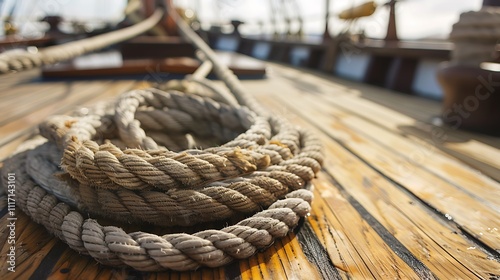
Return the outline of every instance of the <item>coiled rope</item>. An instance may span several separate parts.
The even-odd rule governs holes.
[[[79,253],[89,255],[102,264],[116,266],[129,266],[140,271],[191,270],[201,266],[218,267],[237,259],[244,259],[272,244],[274,239],[285,236],[309,212],[312,193],[304,188],[320,169],[323,159],[320,141],[312,134],[268,113],[245,91],[234,74],[218,62],[208,46],[196,44],[237,99],[239,104],[220,95],[220,103],[213,99],[170,90],[148,89],[131,91],[124,94],[113,104],[102,104],[71,116],[53,116],[39,126],[40,136],[23,144],[15,154],[5,161],[2,176],[5,187],[9,174],[16,173],[16,204],[34,220]],[[160,235],[142,232],[127,233],[117,226],[103,226],[88,215],[124,223],[151,224],[165,226],[189,226],[201,223],[245,216],[241,221],[221,229],[208,229],[193,234],[179,233]],[[203,75],[194,74],[192,79],[200,81]]]

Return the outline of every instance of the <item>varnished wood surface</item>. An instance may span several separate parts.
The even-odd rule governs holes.
[[[270,248],[248,259],[217,269],[202,268],[194,272],[143,273],[121,268],[104,267],[87,257],[78,255],[18,210],[16,228],[16,273],[8,272],[5,260],[8,248],[5,209],[0,214],[0,279],[175,279],[498,279],[500,274],[500,138],[433,126],[430,121],[441,112],[439,102],[412,97],[311,72],[272,64],[265,80],[246,80],[242,83],[265,107],[318,134],[325,147],[326,159],[324,167],[313,182],[315,195],[310,216],[287,237],[274,243]],[[146,86],[144,82],[126,80],[72,81],[68,80],[45,82],[38,80],[38,71],[32,71],[0,78],[0,160],[14,151],[15,147],[34,132],[38,123],[51,114],[64,113],[84,105],[111,98],[130,88]]]
[[[152,58],[144,59],[123,59],[117,63],[113,62],[108,64],[103,63],[104,59],[108,54],[104,53],[100,54],[93,54],[91,59],[95,60],[97,65],[88,64],[83,67],[72,61],[44,67],[42,72],[42,76],[48,78],[74,78],[85,77],[89,78],[96,77],[110,77],[120,75],[158,75],[161,73],[184,74],[192,74],[200,65],[199,60],[189,57],[175,57],[151,59]],[[265,64],[257,59],[229,52],[217,52],[219,60],[232,70],[238,77],[262,77],[265,73]],[[86,58],[75,58],[80,60]]]

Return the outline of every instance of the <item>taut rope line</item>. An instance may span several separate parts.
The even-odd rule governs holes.
[[[147,31],[156,25],[160,21],[164,14],[162,10],[156,10],[149,18],[132,26],[108,33],[63,44],[44,48],[34,53],[23,50],[17,49],[0,53],[0,74],[6,74],[12,72],[17,72],[32,69],[44,65],[49,65],[76,57],[89,52],[95,51],[114,44],[127,40]]]
[[[239,104],[220,96],[221,101],[171,90],[147,89],[130,91],[121,95],[115,103],[98,105],[83,113],[76,113],[71,116],[52,116],[39,126],[40,136],[26,142],[6,161],[2,170],[2,179],[6,182],[9,173],[16,173],[16,204],[36,222],[40,224],[79,253],[89,255],[102,264],[116,266],[129,266],[140,271],[191,270],[202,266],[215,267],[224,265],[235,259],[244,259],[272,244],[274,239],[285,236],[309,212],[312,193],[304,188],[320,169],[323,159],[320,142],[314,135],[266,112],[251,96],[247,95],[236,77],[223,65],[218,62],[210,48],[198,42],[196,46],[202,51],[234,95]],[[179,233],[162,235],[140,232],[127,233],[119,227],[102,225],[88,215],[108,218],[119,222],[168,226],[186,226],[244,216],[249,217],[219,230],[210,229],[191,234]],[[204,76],[210,63],[204,63],[202,68],[191,78],[205,86]],[[183,27],[183,23],[178,21],[181,31],[194,42],[200,41]]]

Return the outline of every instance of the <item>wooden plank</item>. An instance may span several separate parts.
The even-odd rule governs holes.
[[[362,127],[366,135],[374,135],[371,140],[383,139],[386,145],[391,146],[393,151],[406,151],[406,156],[409,161],[426,169],[459,186],[464,187],[473,195],[478,195],[487,200],[494,202],[498,208],[499,195],[497,195],[499,188],[499,184],[460,163],[455,160],[450,160],[450,156],[443,153],[440,149],[436,148],[436,145],[443,141],[441,139],[447,137],[447,130],[432,129],[424,136],[417,138],[413,135],[405,135],[401,136],[398,132],[384,125],[380,125],[380,121],[374,121],[366,115],[357,112],[366,112],[365,108],[357,108],[357,100],[340,97],[333,102],[330,97],[328,102],[319,104],[332,113],[336,109],[342,110],[348,117],[341,120],[351,128]],[[489,170],[488,174],[498,174],[498,169],[493,165],[500,165],[500,161],[494,158],[498,153],[497,148],[474,141],[470,141],[465,145],[469,148],[474,147],[474,153],[468,155],[459,153],[458,159],[466,158],[465,162],[469,163],[474,159],[483,164],[482,170]],[[455,151],[464,146],[464,143],[455,143],[451,142],[444,145],[456,145]],[[491,165],[483,163],[490,161]],[[428,138],[423,142],[421,138]],[[487,156],[492,153],[494,156]],[[414,141],[404,141],[409,139]],[[337,110],[335,114],[339,114]]]
[[[441,128],[418,122],[414,119],[408,116],[386,108],[369,101],[365,98],[380,100],[375,96],[384,95],[383,100],[396,99],[406,99],[406,103],[398,103],[399,111],[407,111],[407,107],[414,104],[424,112],[432,104],[428,101],[398,94],[392,94],[378,89],[357,85],[358,89],[368,91],[362,95],[342,85],[351,83],[347,81],[341,81],[342,84],[327,82],[311,75],[297,75],[298,70],[279,67],[278,71],[271,72],[280,74],[275,77],[285,77],[289,80],[294,79],[299,82],[306,79],[308,83],[313,82],[319,89],[315,92],[322,93],[314,96],[348,113],[359,117],[403,136],[414,140],[421,145],[423,140],[428,143],[425,148],[430,151],[433,156],[427,159],[441,158],[444,153],[459,158],[469,165],[483,172],[498,181],[500,175],[498,171],[500,167],[500,138],[475,134],[465,131],[456,131],[445,127]],[[306,98],[311,92],[295,84],[293,88],[299,90]],[[441,141],[437,136],[446,137],[449,141]],[[286,85],[285,81],[274,83]],[[323,82],[317,83],[316,79]]]
[[[343,279],[366,279],[370,278],[387,279],[415,279],[419,278],[418,274],[396,254],[363,218],[331,182],[324,177],[314,180],[314,192],[315,198],[313,202],[311,214],[309,221],[314,231],[326,249],[334,265],[340,272]]]
[[[342,119],[342,124],[347,128],[362,134],[372,141],[376,142],[390,149],[400,156],[404,157],[407,163],[401,168],[401,172],[411,173],[415,166],[432,174],[451,184],[475,200],[486,205],[496,212],[500,212],[500,184],[487,176],[481,174],[460,162],[453,159],[439,151],[428,145],[420,145],[412,141],[397,134],[393,134],[385,129],[378,127],[362,119],[354,118],[350,116]],[[358,130],[362,127],[362,131]]]
[[[35,70],[30,70],[23,72],[12,74],[8,74],[0,75],[0,90],[2,90],[10,88],[19,84],[25,83],[38,77],[39,75],[39,70],[37,69],[33,69]]]
[[[455,225],[447,223],[428,210],[420,201],[409,195],[383,177],[337,143],[315,128],[316,132],[320,134],[322,139],[326,146],[327,159],[326,168],[327,172],[336,179],[346,192],[359,202],[379,223],[420,260],[439,278],[454,275],[464,279],[481,275],[486,278],[490,273],[496,274],[500,267],[498,263],[490,259],[492,256],[477,249],[477,245],[461,234],[456,234],[461,231]],[[287,107],[283,110],[283,99],[272,99],[279,95],[258,96],[261,103],[270,106],[274,112],[287,112],[286,117],[303,126],[314,127],[311,123],[322,123],[314,117],[319,115],[316,111],[304,110],[303,100],[295,101],[297,107]],[[311,116],[308,120],[309,124],[302,121],[297,117],[292,116],[300,111]],[[283,88],[285,93],[289,89]]]
[[[200,65],[199,60],[189,57],[171,57],[167,58],[163,57],[160,58],[126,59],[118,63],[103,64],[109,54],[105,53],[101,53],[91,55],[92,58],[87,59],[85,67],[81,67],[77,64],[73,62],[64,63],[43,68],[42,73],[43,77],[54,77],[58,78],[79,77],[100,77],[122,75],[131,75],[148,74],[152,71],[165,73],[182,74],[192,74]],[[266,72],[266,66],[262,61],[240,54],[225,52],[217,52],[218,57],[220,62],[226,65],[238,76],[263,76]],[[88,64],[90,59],[95,60],[96,64],[92,65]],[[80,60],[86,58],[75,58]]]
[[[0,271],[2,279],[19,279],[28,278],[36,269],[41,262],[47,252],[56,244],[56,240],[50,237],[50,235],[43,227],[36,224],[30,220],[30,218],[20,211],[16,211],[16,235],[16,265],[14,273],[8,271],[9,264],[5,261],[2,261],[0,265]],[[1,246],[0,253],[3,260],[9,252],[11,244],[7,244],[7,238],[11,230],[6,226],[8,223],[7,219],[8,215],[4,215],[0,220],[0,226],[1,224],[0,233]]]
[[[42,120],[43,120],[50,115],[63,113],[76,106],[79,106],[83,103],[94,98],[109,95],[109,91],[114,95],[118,92],[120,93],[130,88],[134,81],[118,81],[120,82],[108,83],[97,83],[89,85],[78,92],[67,95],[54,102],[48,103],[43,107],[39,107],[38,110],[32,112],[19,119],[2,126],[0,132],[0,146],[2,146],[18,137],[27,133],[27,131],[31,130]]]
[[[410,153],[415,150],[405,150],[399,155],[392,146],[384,146],[384,144],[378,143],[373,138],[379,138],[380,134],[375,136],[371,139],[362,132],[366,128],[362,127],[357,130],[346,127],[339,119],[343,119],[333,114],[328,115],[328,110],[332,110],[330,106],[324,106],[324,102],[315,98],[302,98],[299,103],[293,101],[291,89],[287,97],[281,96],[277,97],[281,102],[302,113],[301,117],[311,122],[322,123],[321,127],[328,135],[341,142],[359,157],[367,162],[377,171],[393,180],[439,211],[450,219],[454,219],[462,227],[472,235],[496,250],[500,239],[500,233],[487,229],[500,228],[500,213],[486,206],[467,193],[421,167],[410,162],[402,156],[406,153]],[[499,206],[497,199],[490,202],[497,211]],[[385,143],[385,138],[379,140]]]
[[[408,119],[417,120],[425,124],[431,124],[433,117],[441,116],[441,102],[427,99],[416,96],[410,96],[353,81],[346,80],[309,69],[296,69],[279,65],[275,63],[269,63],[277,71],[272,71],[271,75],[287,79],[286,83],[292,83],[302,89],[307,89],[304,93],[318,93],[327,98],[332,99],[331,93],[346,95],[357,97],[370,106],[375,106],[379,108],[384,112],[386,108],[390,108],[395,112],[400,113],[387,119],[383,119],[384,123],[389,126],[394,126],[394,121],[403,121]],[[447,129],[447,134],[462,141],[472,139],[496,148],[500,150],[500,139],[496,137],[470,132],[465,130]],[[378,112],[374,112],[368,111],[371,119]],[[362,111],[358,112],[367,114],[367,112]],[[308,85],[306,88],[302,84]]]
[[[38,86],[36,85],[32,85],[27,87],[23,86],[17,88],[16,92],[11,97],[1,97],[2,103],[0,110],[5,113],[0,117],[0,130],[4,130],[4,127],[11,125],[14,120],[24,118],[32,112],[51,105],[55,103],[60,103],[68,98],[71,94],[71,92],[77,92],[84,95],[88,92],[97,91],[103,87],[107,83],[103,82],[97,82],[85,82],[75,83],[71,82],[65,83],[43,83]]]
[[[464,138],[464,133],[448,128],[440,128],[427,124],[418,122],[401,114],[389,111],[378,105],[369,103],[364,100],[354,100],[346,98],[336,104],[345,108],[351,108],[356,105],[357,113],[377,124],[391,129],[409,137],[422,140],[435,147],[453,156],[458,158],[469,165],[500,182],[500,175],[498,171],[500,168],[500,150],[496,147],[491,145],[487,142],[482,142],[472,138]],[[433,135],[436,133],[442,134],[443,139],[438,139]]]
[[[378,143],[393,152],[404,157],[408,163],[403,166],[417,166],[429,172],[437,175],[444,180],[450,182],[458,188],[482,202],[487,204],[496,211],[500,211],[498,203],[500,200],[500,184],[470,168],[422,141],[410,141],[415,139],[405,137],[385,128],[379,126],[363,116],[357,114],[358,111],[355,103],[344,104],[345,96],[336,97],[334,102],[325,101],[323,96],[311,98],[295,94],[294,90],[290,90],[287,97],[300,98],[315,109],[324,116],[329,116],[342,124],[344,128],[365,135],[371,143]],[[337,136],[347,142],[350,142],[341,135]],[[323,118],[319,121],[328,121],[330,118]]]
[[[48,35],[43,37],[35,38],[26,38],[22,36],[20,36],[16,34],[17,35],[9,35],[5,37],[0,40],[0,47],[2,50],[14,47],[33,46],[39,46],[38,47],[47,45],[53,43],[56,39],[60,39],[61,36],[58,38],[54,36]]]
[[[405,278],[412,279],[436,277],[446,279],[452,276],[463,279],[480,278],[488,279],[500,274],[500,265],[494,258],[494,252],[482,251],[485,247],[461,232],[461,224],[475,224],[476,220],[447,221],[443,216],[433,212],[424,202],[432,201],[432,196],[420,199],[404,190],[408,185],[426,182],[438,182],[448,192],[454,188],[462,188],[462,196],[469,197],[485,207],[495,211],[495,194],[487,197],[488,192],[496,189],[498,184],[485,176],[476,174],[470,169],[440,151],[436,152],[437,161],[429,166],[410,163],[418,169],[418,177],[398,181],[392,178],[399,175],[389,172],[402,156],[406,150],[430,148],[424,142],[397,133],[389,128],[370,121],[363,115],[354,112],[357,104],[351,93],[340,93],[345,99],[353,98],[351,111],[321,95],[310,98],[300,92],[318,85],[298,86],[284,84],[284,79],[272,78],[272,81],[245,82],[255,95],[275,112],[283,114],[298,124],[317,130],[326,145],[327,158],[324,170],[315,181],[315,197],[311,216],[296,236],[292,234],[252,258],[232,264],[220,269],[201,269],[195,272],[173,273],[140,273],[126,269],[101,267],[90,259],[73,252],[60,242],[48,241],[40,242],[38,235],[32,233],[36,230],[43,231],[32,222],[22,228],[23,233],[20,242],[33,244],[19,268],[23,277],[36,273],[37,277],[54,279],[135,278],[162,279],[234,279],[286,279],[305,278],[309,279],[360,278]],[[0,242],[6,240],[5,221],[0,220]],[[463,170],[468,175],[457,178],[446,177]],[[316,89],[322,92],[329,83],[323,80]],[[326,273],[318,263],[322,261],[332,270]],[[440,163],[449,163],[453,168],[447,171]],[[91,102],[105,98],[100,95],[86,101]],[[21,139],[17,138],[0,149],[0,154],[3,149]],[[317,248],[305,241],[317,242],[321,246]],[[478,195],[463,191],[479,189]],[[463,203],[455,205],[461,211],[466,208]],[[486,186],[483,192],[477,185],[484,182]],[[391,159],[389,163],[377,158],[381,156]],[[437,167],[440,172],[431,172]],[[326,127],[333,124],[336,129]],[[338,103],[344,104],[340,98]]]

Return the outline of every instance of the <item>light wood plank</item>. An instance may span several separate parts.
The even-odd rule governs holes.
[[[301,98],[301,101],[318,111],[322,116],[317,120],[329,125],[334,120],[335,131],[335,136],[340,140],[345,141],[347,145],[351,144],[354,145],[359,142],[358,136],[363,135],[365,141],[372,143],[377,143],[382,150],[391,152],[404,158],[406,163],[401,165],[400,172],[410,175],[415,168],[424,170],[437,175],[444,180],[453,184],[454,186],[480,202],[485,203],[496,212],[500,212],[500,184],[470,168],[422,141],[408,141],[412,140],[370,122],[364,118],[359,117],[352,111],[357,111],[354,105],[347,109],[342,106],[338,106],[324,101],[322,97],[314,98],[297,95],[293,91],[289,91],[289,97],[297,98]],[[342,103],[342,98],[337,102]],[[355,136],[350,132],[355,132]],[[283,99],[285,103],[287,99]]]
[[[0,125],[2,126],[11,121],[21,118],[30,113],[53,102],[66,98],[72,92],[79,92],[91,85],[101,84],[104,82],[82,83],[69,83],[32,84],[17,86],[15,91],[6,91],[13,96],[0,96],[3,102],[0,106],[0,111],[5,113],[0,118]]]
[[[325,76],[321,73],[304,69],[296,69],[275,64],[271,64],[272,69],[268,72],[272,79],[286,77],[280,81],[284,85],[290,85],[302,92],[326,99],[330,102],[349,108],[357,108],[356,113],[382,126],[389,128],[402,134],[408,134],[425,141],[450,154],[455,157],[459,158],[471,166],[490,176],[500,182],[500,175],[498,171],[500,167],[500,138],[470,132],[463,130],[457,130],[445,127],[436,127],[430,124],[431,118],[440,114],[438,103],[423,99],[394,93],[371,86],[344,80],[335,77]],[[434,141],[431,131],[443,129],[449,140],[444,142]],[[386,110],[392,99],[399,99],[397,103],[389,106],[394,110]],[[452,143],[462,143],[459,150]],[[302,82],[311,86],[299,86]]]
[[[57,113],[57,111],[63,111],[68,108],[73,107],[86,100],[95,96],[97,96],[108,87],[112,85],[111,83],[95,83],[83,88],[79,93],[63,96],[55,96],[55,100],[50,100],[38,105],[31,110],[27,112],[21,117],[1,126],[0,127],[0,146],[9,142],[36,126],[42,120],[49,116]]]
[[[35,129],[38,124],[50,115],[67,113],[70,110],[78,106],[82,106],[96,101],[96,99],[103,100],[106,98],[110,98],[131,88],[135,81],[119,81],[121,82],[109,83],[102,83],[87,87],[87,90],[79,93],[75,93],[57,101],[40,108],[32,113],[26,115],[22,118],[1,127],[0,134],[0,148],[12,141],[27,134]],[[5,152],[0,149],[0,155]]]
[[[311,217],[308,219],[318,237],[327,251],[336,268],[341,272],[344,279],[366,279],[370,278],[387,279],[420,279],[413,269],[398,256],[360,215],[356,210],[330,181],[322,177],[314,180],[314,193],[315,197],[312,207]],[[367,251],[361,248],[370,248]]]
[[[466,193],[422,168],[409,162],[402,157],[394,153],[393,147],[384,146],[377,143],[362,133],[346,127],[342,122],[336,120],[343,118],[332,114],[328,118],[327,107],[323,108],[321,100],[307,98],[303,98],[298,102],[293,102],[294,98],[277,96],[280,102],[301,113],[301,117],[311,122],[322,123],[321,128],[330,136],[340,141],[379,172],[390,178],[412,192],[421,199],[449,217],[454,219],[467,231],[478,239],[495,249],[500,239],[500,232],[488,230],[494,228],[500,228],[500,214],[471,197]],[[498,210],[498,200],[490,202]],[[365,127],[360,127],[358,131],[363,131]],[[288,95],[293,95],[291,90]],[[407,150],[410,154],[413,150]]]
[[[316,129],[310,122],[321,124],[321,120],[315,119],[318,113],[309,111],[305,113],[312,117],[308,118],[301,114],[302,118],[307,119],[309,123],[302,121],[296,114],[298,110],[304,112],[303,100],[295,103],[300,105],[292,111],[291,107],[283,108],[283,99],[272,99],[278,95],[269,96],[264,93],[258,96],[261,103],[272,108],[274,112],[286,112],[286,117],[300,125],[314,129],[320,136],[326,146],[327,162],[325,166],[326,170],[339,181],[352,196],[357,200],[392,234],[440,278],[449,275],[458,275],[464,279],[478,275],[488,276],[488,273],[496,273],[500,266],[497,262],[490,260],[491,256],[483,253],[476,248],[476,244],[471,242],[463,235],[457,234],[458,229],[441,220],[431,213],[418,201],[406,194],[369,167],[365,165],[356,157],[330,138]]]

